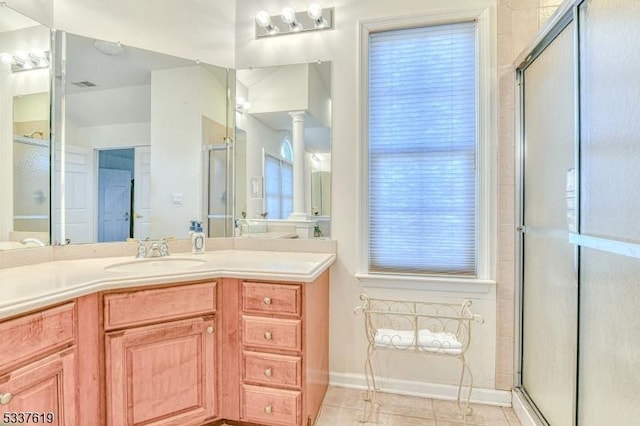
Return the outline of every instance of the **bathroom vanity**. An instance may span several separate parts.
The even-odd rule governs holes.
[[[221,424],[223,420],[266,425],[308,425],[314,423],[328,384],[328,323],[329,267],[335,258],[335,254],[222,250],[205,253],[202,261],[190,264],[191,255],[175,255],[166,267],[163,260],[111,258],[58,261],[0,270],[2,285],[14,281],[17,285],[9,286],[8,299],[0,302],[0,412],[29,414],[41,416],[39,423],[127,425],[131,424],[180,425]],[[159,274],[149,262],[158,262]],[[137,271],[128,265],[143,266]],[[51,275],[40,275],[46,269]]]

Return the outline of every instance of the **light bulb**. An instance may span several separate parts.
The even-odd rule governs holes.
[[[257,13],[255,19],[257,24],[261,27],[267,28],[271,26],[272,26],[271,21],[271,19],[269,13],[263,10]]]
[[[23,50],[17,50],[15,53],[15,57],[20,60],[23,61],[24,61],[28,59],[28,54]]]
[[[42,49],[36,48],[37,49],[32,49],[30,53],[32,55],[37,58],[45,58],[45,53]]]
[[[295,10],[291,7],[286,7],[282,9],[281,14],[281,18],[284,22],[288,24],[292,24],[295,23],[296,19],[296,14]]]
[[[315,21],[317,21],[322,18],[322,16],[323,8],[317,3],[311,3],[308,8],[308,16]]]
[[[0,53],[0,62],[4,64],[11,64],[12,60],[13,62],[13,57],[8,53],[4,52],[2,53]]]

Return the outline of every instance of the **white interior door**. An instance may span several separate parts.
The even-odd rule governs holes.
[[[151,191],[150,185],[151,183],[151,155],[149,146],[135,147],[134,186],[134,204],[133,208],[134,214],[134,237],[143,240],[150,237],[151,217],[150,197]]]
[[[131,173],[127,170],[104,169],[100,168],[99,173],[98,230],[98,242],[121,241],[125,241],[130,235],[131,188]]]
[[[64,215],[61,214],[62,205],[57,201],[61,199],[62,187],[60,154],[56,155],[54,184],[56,197],[54,231],[54,241],[60,243],[65,243],[60,239],[68,239],[72,243],[87,243],[94,242],[94,176],[93,172],[94,152],[91,148],[67,145],[65,149],[64,203]],[[62,230],[62,221],[64,221],[64,236]]]

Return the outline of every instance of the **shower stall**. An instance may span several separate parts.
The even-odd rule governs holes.
[[[18,232],[41,233],[49,233],[49,226],[50,195],[49,186],[50,160],[49,141],[23,136],[13,136],[13,230]]]
[[[517,230],[519,237],[519,343],[516,393],[537,423],[558,426],[635,425],[640,415],[640,339],[640,316],[636,315],[635,304],[640,295],[640,228],[637,217],[640,206],[640,174],[638,166],[640,155],[640,91],[639,62],[632,43],[640,38],[640,4],[635,0],[577,0],[564,3],[545,33],[525,56],[516,70],[519,90],[519,213]]]

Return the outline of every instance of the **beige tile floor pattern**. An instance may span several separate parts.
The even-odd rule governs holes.
[[[512,408],[472,404],[473,414],[463,419],[453,401],[447,401],[392,394],[379,392],[377,398],[380,405],[377,418],[373,418],[374,422],[368,422],[364,425],[415,426],[457,426],[461,425],[478,426],[521,426]],[[364,398],[364,391],[331,386],[326,394],[316,426],[363,426],[358,420],[363,417],[365,405]]]

